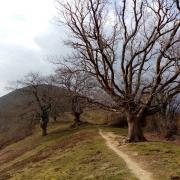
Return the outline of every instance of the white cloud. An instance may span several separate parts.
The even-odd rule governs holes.
[[[43,74],[47,75],[52,72],[53,68],[46,60],[46,56],[58,55],[62,54],[67,51],[63,45],[62,40],[65,36],[63,28],[59,28],[52,24],[51,21],[56,14],[56,10],[54,6],[54,0],[0,0],[0,97],[8,92],[5,88],[8,84],[8,82],[17,80],[22,78],[26,74],[30,71],[38,71]]]
[[[38,71],[43,74],[46,75],[52,72],[52,66],[48,62],[44,60],[44,57],[42,51],[36,51],[27,49],[20,46],[12,45],[5,46],[0,44],[0,50],[1,48],[0,55],[0,96],[6,93],[7,92],[5,88],[7,86],[9,86],[9,82],[14,81],[20,79],[26,74],[30,71],[38,72]]]
[[[31,49],[34,49],[39,50],[38,46],[34,43],[33,39],[40,34],[41,34],[48,30],[49,24],[49,22],[55,14],[55,10],[53,2],[53,0],[5,0],[0,0],[0,36],[1,42],[9,44],[20,45],[26,46],[27,47]]]

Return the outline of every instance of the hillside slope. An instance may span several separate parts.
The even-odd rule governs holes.
[[[35,130],[34,134],[18,142],[11,145],[0,151],[0,179],[3,180],[7,179],[18,180],[45,180],[43,179],[49,180],[53,179],[57,180],[59,179],[63,180],[70,179],[76,180],[81,179],[112,179],[123,180],[136,179],[130,172],[126,167],[125,163],[111,150],[107,147],[104,141],[98,132],[98,128],[86,126],[79,129],[69,129],[69,124],[59,123],[52,123],[49,130],[50,134],[46,137],[41,137],[39,132]]]
[[[27,113],[32,111],[30,106],[29,108],[27,103],[28,103],[30,99],[30,96],[25,96],[21,94],[19,90],[16,90],[0,98],[0,148],[8,143],[12,141],[18,140],[30,134],[31,134],[32,130],[31,119],[31,113]]]
[[[116,135],[111,137],[113,143],[117,143],[116,147],[127,155],[131,159],[146,170],[152,174],[154,180],[160,180],[158,179],[168,180],[172,178],[180,178],[180,172],[179,168],[180,164],[180,146],[174,143],[157,141],[140,143],[126,144],[122,143],[122,137],[126,136],[127,131],[126,129],[114,128],[100,125],[96,126],[90,125],[84,125],[76,129],[69,128],[71,123],[57,123],[50,123],[48,132],[49,132],[48,136],[42,137],[38,127],[34,130],[33,134],[20,141],[11,144],[0,151],[0,180],[49,180],[63,180],[70,179],[74,180],[85,179],[94,179],[107,180],[111,179],[116,180],[133,180],[137,179],[128,168],[125,162],[111,149],[107,145],[105,140],[100,136],[99,129],[102,129],[103,133],[110,132]]]

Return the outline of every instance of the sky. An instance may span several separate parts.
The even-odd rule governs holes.
[[[52,72],[54,67],[48,62],[49,57],[60,56],[64,54],[67,50],[63,43],[65,36],[65,30],[63,26],[58,26],[55,21],[56,11],[54,4],[54,0],[0,0],[0,96],[4,95],[9,92],[6,87],[8,87],[10,82],[23,78],[24,75],[31,71],[40,73],[46,75]]]

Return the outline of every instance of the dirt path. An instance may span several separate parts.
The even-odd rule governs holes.
[[[126,162],[127,166],[130,170],[138,179],[143,180],[153,180],[151,173],[148,172],[140,167],[140,165],[134,161],[125,153],[121,150],[120,151],[119,145],[119,141],[117,141],[118,138],[118,140],[122,138],[122,137],[116,135],[111,132],[102,132],[101,128],[99,131],[99,133],[106,141],[107,146],[111,149],[120,157]]]

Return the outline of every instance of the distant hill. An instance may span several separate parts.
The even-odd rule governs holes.
[[[30,87],[26,87],[26,88],[19,89],[12,92],[0,98],[0,148],[9,142],[19,140],[32,133],[32,130],[35,124],[39,123],[39,119],[36,118],[37,110],[38,112],[38,107],[36,103],[37,102],[32,99],[34,98],[31,94],[27,93]],[[69,99],[65,97],[66,91],[63,89],[56,87],[53,88],[58,92],[59,102],[66,107],[67,112],[70,108],[70,101]],[[49,87],[45,85],[39,88],[43,90]]]

